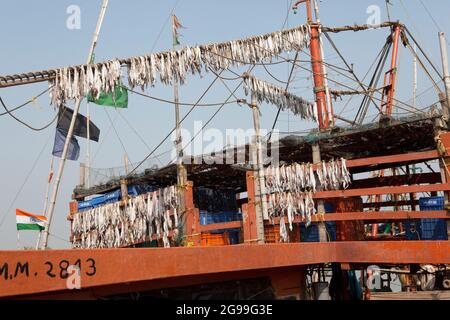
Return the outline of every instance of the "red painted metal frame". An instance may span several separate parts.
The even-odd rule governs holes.
[[[385,88],[384,92],[387,96],[385,112],[386,115],[391,115],[393,110],[394,104],[395,89],[396,85],[397,75],[397,63],[399,43],[400,42],[401,24],[396,24],[393,29],[392,40],[393,45],[392,54],[391,68],[386,73],[384,82]],[[384,93],[382,99],[381,111],[383,111]],[[386,77],[389,76],[389,84],[386,83]]]
[[[241,228],[243,225],[242,221],[230,221],[232,222],[227,222],[219,223],[204,225],[200,225],[200,232],[206,232],[214,230],[232,229],[235,228]]]
[[[310,27],[310,51],[313,74],[314,86],[314,91],[316,99],[317,110],[319,126],[319,129],[327,129],[330,125],[334,125],[334,118],[331,104],[331,100],[327,95],[325,87],[325,76],[323,70],[323,61],[320,37],[320,24],[313,21],[312,9],[310,0],[301,0],[303,1],[298,1],[294,4],[294,8],[297,8],[300,3],[305,3],[306,5],[307,22]],[[331,119],[329,116],[330,113]]]
[[[374,186],[395,186],[404,185],[438,183],[442,182],[442,178],[441,174],[436,172],[437,173],[423,173],[417,174],[388,176],[363,179],[354,180],[351,184],[351,188],[368,188]]]
[[[377,211],[351,212],[329,213],[322,215],[323,216],[317,215],[311,217],[311,222],[334,221],[354,221],[361,220],[373,223],[375,221],[396,221],[410,219],[435,218],[450,219],[450,213],[444,209],[439,211]],[[304,222],[301,217],[295,216],[294,223]],[[278,224],[279,222],[279,218],[274,218],[273,223]],[[268,225],[272,224],[272,220],[264,222]]]
[[[224,246],[218,247],[194,247],[123,249],[65,250],[25,251],[0,251],[0,266],[7,262],[13,271],[18,262],[29,264],[29,277],[19,273],[16,278],[6,280],[0,279],[0,297],[7,297],[58,292],[69,294],[75,290],[68,290],[66,280],[59,277],[59,273],[55,270],[56,278],[47,277],[48,261],[57,268],[62,258],[74,264],[79,258],[82,262],[81,269],[81,289],[86,290],[94,290],[101,287],[117,285],[130,291],[135,291],[135,284],[146,283],[150,286],[164,288],[170,283],[178,282],[188,286],[190,282],[198,281],[198,277],[207,277],[209,281],[222,281],[224,274],[243,272],[242,278],[250,278],[258,270],[276,270],[281,268],[292,267],[331,262],[376,264],[381,263],[398,264],[419,263],[450,264],[450,241],[388,241],[362,242],[302,243]],[[94,259],[97,271],[94,276],[87,276],[85,271],[91,271],[88,267],[92,263],[85,263],[89,259]]]
[[[313,197],[317,199],[321,199],[341,197],[363,196],[368,195],[398,194],[415,192],[416,193],[424,192],[445,191],[450,191],[450,184],[443,183],[441,184],[420,185],[404,186],[382,187],[369,188],[357,189],[337,190],[331,191],[321,191],[314,194]]]
[[[409,206],[416,206],[419,204],[419,200],[400,200],[398,201],[391,201],[373,202],[363,203],[363,208],[370,208],[389,207],[393,207],[398,206],[396,207],[408,205]]]
[[[436,159],[440,156],[437,150],[429,150],[431,151],[416,152],[401,154],[394,155],[373,157],[357,159],[353,159],[347,160],[346,164],[348,168],[361,167],[383,164],[387,164],[394,163],[414,161],[423,160],[423,161]]]
[[[244,230],[243,228],[244,238],[244,243],[255,243],[258,241],[256,219],[255,194],[254,177],[254,173],[251,171],[247,171],[246,176],[247,189],[248,203],[243,205],[242,209],[243,215],[243,222]]]

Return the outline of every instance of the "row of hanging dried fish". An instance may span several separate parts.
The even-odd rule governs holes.
[[[125,60],[113,60],[94,64],[69,67],[55,70],[55,79],[50,81],[51,90],[50,91],[51,103],[58,106],[69,100],[86,97],[91,92],[96,99],[100,93],[113,91],[121,81],[121,65],[126,65],[128,69],[128,81],[131,88],[139,86],[143,89],[149,85],[153,86],[158,77],[163,84],[170,84],[175,80],[183,84],[188,73],[200,74],[203,68],[206,72],[210,68],[214,70],[227,69],[231,66],[256,63],[264,61],[270,61],[281,53],[293,50],[300,50],[309,44],[309,28],[305,24],[298,27],[249,38],[208,45],[202,45],[136,57]]]
[[[265,102],[273,104],[284,111],[289,110],[303,119],[307,119],[316,121],[317,115],[315,104],[307,101],[306,100],[291,93],[284,89],[262,80],[256,78],[249,74],[244,75],[244,90],[246,95],[255,94],[258,103]]]
[[[312,192],[276,192],[268,195],[267,199],[268,209],[269,218],[273,219],[274,217],[279,216],[286,216],[288,220],[290,230],[292,231],[292,224],[294,220],[295,215],[299,216],[309,224],[311,220],[312,215],[316,214],[315,204],[313,200],[313,196]]]
[[[328,162],[323,161],[314,167],[311,163],[294,164],[287,166],[269,166],[264,170],[268,212],[270,218],[280,217],[280,237],[283,242],[288,242],[288,234],[284,219],[287,219],[289,227],[292,232],[292,224],[296,215],[301,217],[305,222],[307,226],[311,223],[311,217],[316,214],[316,209],[312,194],[319,190],[336,190],[341,188],[346,189],[349,185],[351,181],[350,174],[346,166],[346,160],[343,158],[336,160],[333,159]]]
[[[266,188],[268,193],[288,191],[295,192],[311,191],[313,192],[325,190],[337,190],[341,188],[346,189],[349,185],[351,181],[349,172],[346,166],[346,160],[343,158],[333,160],[327,162],[323,161],[314,167],[311,163],[295,163],[291,165],[273,166],[267,167],[264,172]]]
[[[156,235],[157,239],[162,239],[165,247],[170,247],[169,236],[170,231],[176,231],[179,226],[179,221],[177,212],[178,202],[177,192],[175,186],[170,186],[147,194],[129,198],[124,206],[120,206],[119,202],[108,204],[75,214],[72,222],[73,248],[107,248],[127,246],[144,241],[151,236]]]

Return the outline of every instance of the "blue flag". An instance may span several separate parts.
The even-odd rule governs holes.
[[[57,127],[56,131],[53,150],[52,154],[58,157],[62,157],[63,150],[67,135],[67,131],[63,129]],[[78,160],[80,152],[80,147],[77,140],[73,135],[69,145],[69,146],[66,158],[69,160]]]

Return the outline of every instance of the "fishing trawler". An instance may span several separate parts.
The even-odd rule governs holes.
[[[0,251],[0,297],[36,299],[111,299],[134,298],[203,299],[293,299],[324,300],[422,298],[433,297],[450,298],[450,244],[448,240],[450,141],[449,127],[450,81],[444,35],[440,34],[443,71],[434,66],[406,26],[399,22],[333,27],[326,27],[320,23],[317,0],[302,0],[293,5],[295,9],[306,13],[306,23],[297,27],[233,41],[177,49],[142,56],[93,63],[91,50],[87,64],[24,74],[0,76],[0,88],[49,81],[52,104],[59,107],[59,118],[64,118],[64,102],[74,100],[60,154],[60,166],[46,212],[38,250],[22,251]],[[138,170],[147,160],[118,176],[109,176],[100,183],[87,184],[86,176],[92,176],[92,169],[82,165],[80,183],[74,190],[67,217],[72,249],[46,250],[57,193],[65,162],[70,153],[73,135],[81,136],[77,123],[80,101],[90,94],[95,101],[103,93],[115,95],[121,86],[131,92],[157,82],[174,87],[176,112],[177,160],[163,168]],[[250,66],[249,70],[239,75],[249,99],[234,100],[252,110],[255,139],[250,143],[212,153],[193,156],[184,155],[181,140],[177,87],[191,73],[195,75],[208,70],[220,77],[220,72],[238,66]],[[387,39],[377,58],[370,83],[366,84],[356,76],[344,57],[340,56],[347,67],[347,75],[357,86],[338,91],[326,70],[334,67],[324,60],[323,41],[335,33],[364,32],[371,29],[386,29]],[[285,51],[309,52],[313,84],[314,102],[251,74],[251,66],[267,64],[276,59],[300,68],[299,62],[282,56]],[[419,109],[396,98],[399,46],[407,47],[434,84],[439,102],[425,109]],[[292,134],[276,139],[260,135],[259,106],[264,103],[275,106],[279,111],[288,110],[301,119],[317,123],[318,127],[302,135]],[[353,121],[334,113],[333,97],[362,95],[360,108]],[[400,292],[386,294],[392,279],[395,274],[402,288]],[[370,106],[378,109],[377,121],[363,122]],[[121,82],[121,68],[127,68],[128,87]],[[105,0],[96,33],[97,37],[107,4]],[[394,115],[396,108],[408,111],[402,118]],[[179,23],[174,16],[172,23],[175,37]],[[444,90],[435,80],[443,79]],[[89,140],[93,130],[87,129],[86,135]]]

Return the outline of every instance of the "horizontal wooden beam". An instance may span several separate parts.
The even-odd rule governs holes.
[[[214,224],[200,225],[200,232],[206,232],[216,230],[232,229],[237,228],[241,228],[243,225],[242,221],[233,221],[229,222],[217,223]]]
[[[382,187],[343,190],[323,191],[317,192],[312,196],[316,199],[324,199],[328,198],[349,197],[359,196],[378,195],[395,194],[414,193],[429,192],[442,191],[450,191],[450,184],[443,184],[418,185],[406,186]]]
[[[183,284],[187,285],[202,276],[211,276],[210,282],[221,282],[225,273],[247,272],[247,278],[251,278],[256,270],[276,270],[283,268],[333,262],[341,263],[392,264],[426,263],[437,264],[450,264],[450,241],[366,241],[356,242],[347,242],[267,244],[263,245],[242,245],[207,247],[146,248],[78,250],[40,250],[0,251],[0,297],[15,297],[60,292],[68,295],[86,290],[92,291],[105,286],[119,285],[133,291],[139,283],[155,288],[164,288],[175,280],[183,279]],[[81,261],[81,290],[71,290],[67,288],[68,280],[61,276],[60,267],[62,261],[70,265]]]
[[[423,184],[440,183],[442,182],[442,178],[440,173],[424,173],[407,175],[403,175],[387,176],[370,178],[364,179],[360,179],[352,181],[351,187],[356,189],[380,186],[397,186],[404,185]]]
[[[318,215],[311,216],[311,222],[315,223],[325,221],[366,221],[370,222],[379,221],[395,221],[412,219],[435,218],[450,219],[450,213],[444,209],[439,211],[375,211],[353,212],[331,213],[327,213],[322,216]],[[268,220],[264,221],[266,225],[279,224],[280,218],[273,218],[273,221]],[[305,221],[299,216],[295,216],[293,223],[300,223]]]
[[[377,202],[373,202],[363,203],[363,208],[375,208],[384,207],[403,206],[409,206],[413,205],[414,206],[419,205],[419,200],[401,200],[397,201],[391,201]]]
[[[403,162],[423,160],[423,161],[436,159],[439,158],[439,154],[437,150],[432,150],[430,151],[416,152],[401,154],[387,156],[369,157],[370,158],[353,159],[347,160],[346,164],[348,168],[371,166],[383,164],[395,163],[399,163]]]

